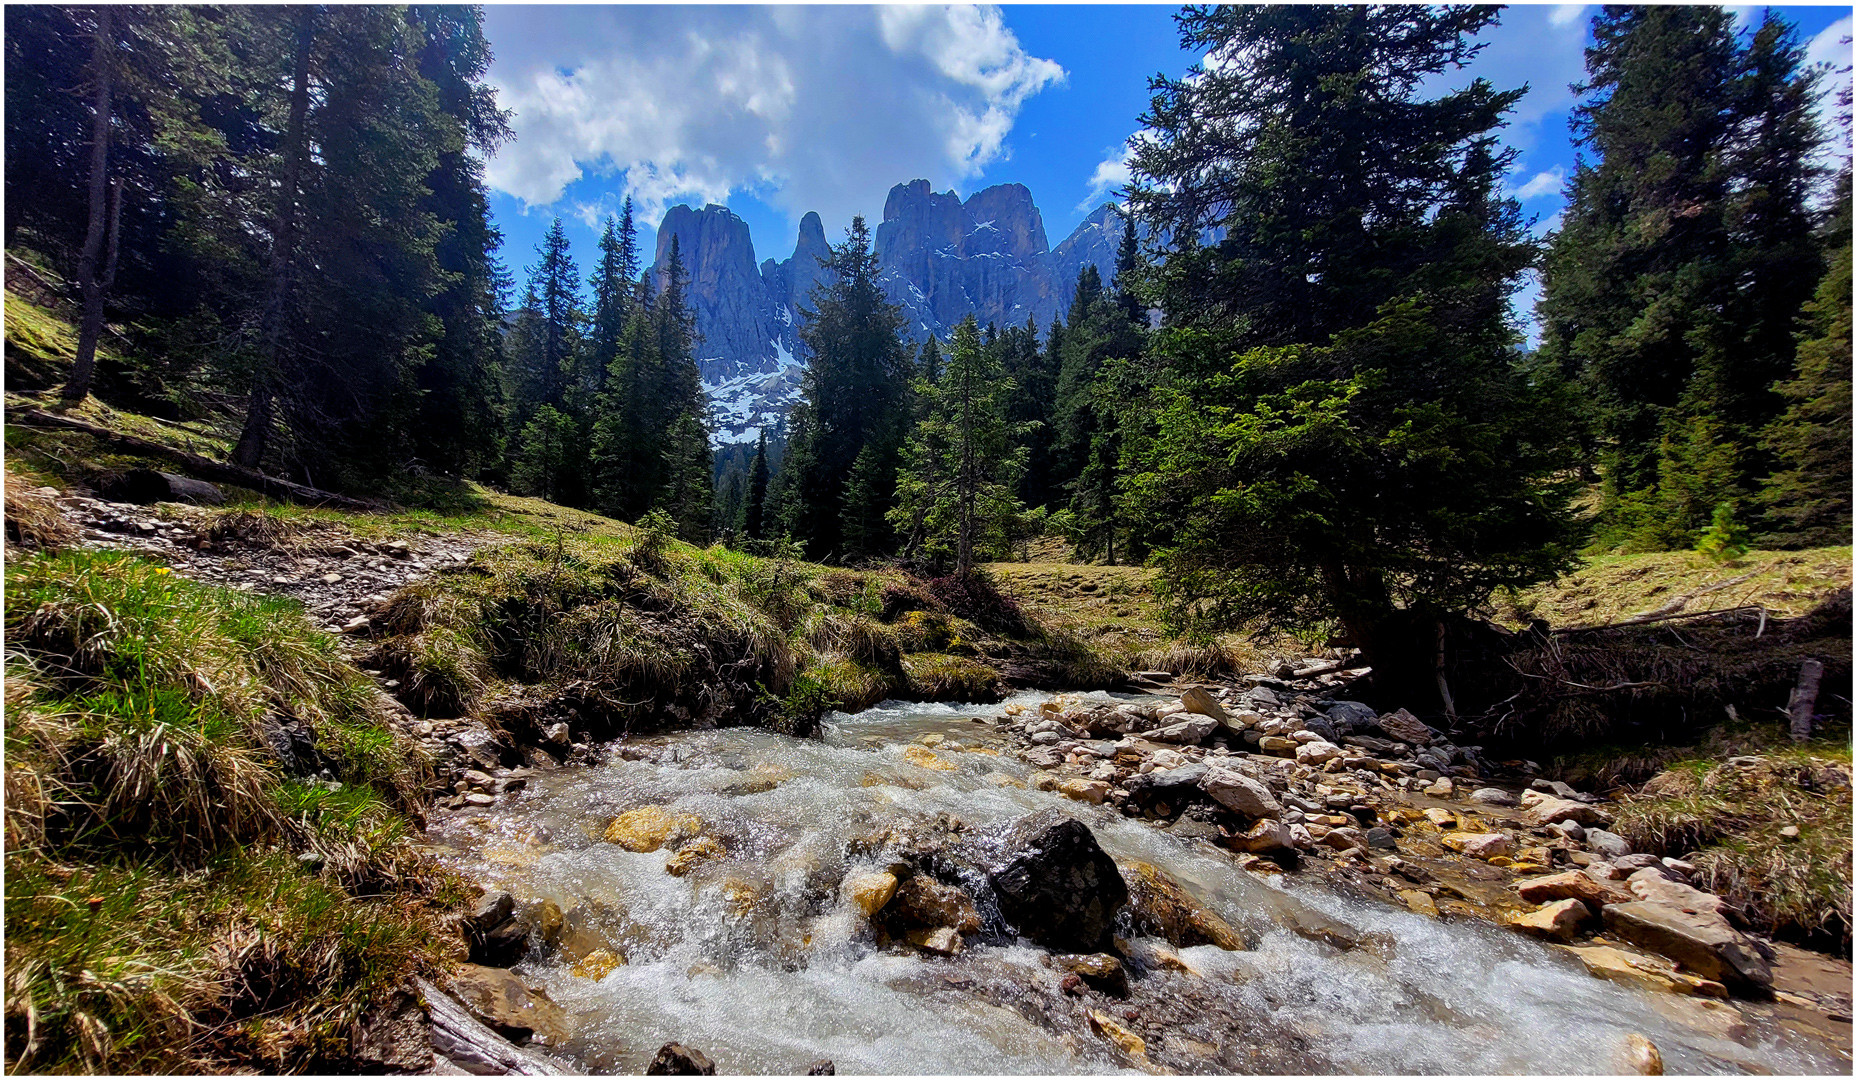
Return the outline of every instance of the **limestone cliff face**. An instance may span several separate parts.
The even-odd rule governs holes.
[[[1112,204],[1097,209],[1053,251],[1049,247],[1040,210],[1023,184],[1005,184],[984,189],[963,200],[953,192],[935,193],[925,179],[893,187],[873,236],[882,286],[889,299],[904,308],[904,335],[917,342],[931,335],[945,340],[959,321],[973,313],[981,324],[1020,325],[1032,317],[1042,332],[1054,315],[1067,310],[1078,271],[1087,263],[1097,265],[1106,283],[1111,279],[1123,223]],[[818,261],[828,253],[827,231],[816,212],[802,217],[791,257],[757,263],[747,224],[723,206],[709,205],[700,210],[681,205],[669,209],[659,229],[654,273],[660,289],[672,236],[678,239],[697,325],[699,367],[712,403],[713,430],[719,443],[753,441],[763,428],[776,433],[798,395],[805,351],[798,337],[813,287],[826,276]]]
[[[669,209],[658,231],[654,276],[655,289],[662,293],[671,242],[676,238],[688,280],[689,295],[699,335],[696,352],[705,383],[735,378],[760,367],[756,360],[771,352],[769,342],[776,337],[774,314],[755,263],[753,244],[747,223],[723,206],[711,204],[698,211],[682,204]]]

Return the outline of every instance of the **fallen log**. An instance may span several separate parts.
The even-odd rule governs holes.
[[[543,1056],[515,1045],[476,1019],[457,1001],[425,980],[417,979],[415,984],[429,1013],[432,1050],[473,1075],[562,1075],[567,1071]]]
[[[272,497],[310,504],[365,511],[381,509],[380,505],[270,476],[253,469],[214,460],[155,442],[68,417],[51,414],[39,409],[28,409],[9,413],[6,421],[29,427],[70,430],[87,434],[113,447],[135,453],[163,458],[175,462],[201,478],[251,489]]]

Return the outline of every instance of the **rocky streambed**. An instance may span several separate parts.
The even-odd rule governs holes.
[[[1445,845],[1446,835],[1495,835],[1521,808],[1465,803],[1445,770],[1498,771],[1467,748],[1418,761],[1329,738],[1280,697],[1275,706],[1229,692],[1211,731],[1168,743],[1164,729],[1206,718],[1161,697],[1020,695],[998,706],[886,705],[830,721],[821,740],[794,740],[747,728],[689,732],[609,746],[591,768],[536,770],[523,783],[434,818],[431,842],[487,893],[473,924],[472,958],[449,987],[479,1018],[560,1068],[617,1073],[713,1066],[720,1073],[1068,1073],[1110,1071],[1384,1073],[1846,1072],[1849,1050],[1795,1025],[1773,1007],[1668,992],[1681,972],[1613,982],[1561,947],[1518,933],[1481,913],[1532,910],[1506,879],[1565,872],[1538,835],[1511,835],[1512,853],[1469,858]],[[1246,743],[1270,721],[1293,748]],[[1453,816],[1448,830],[1407,799]],[[1479,881],[1469,863],[1506,877]]]

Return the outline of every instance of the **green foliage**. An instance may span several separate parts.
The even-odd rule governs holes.
[[[1737,36],[1732,18],[1720,7],[1616,7],[1596,18],[1584,99],[1574,112],[1575,141],[1590,151],[1571,178],[1565,222],[1551,243],[1544,266],[1542,355],[1588,388],[1596,422],[1591,450],[1601,459],[1606,487],[1599,530],[1601,547],[1634,550],[1688,548],[1720,501],[1745,502],[1772,461],[1759,447],[1760,434],[1782,407],[1769,387],[1793,368],[1795,319],[1824,266],[1808,204],[1821,134],[1811,112],[1818,74],[1809,67],[1789,25],[1770,14],[1751,35]]]
[[[572,417],[550,405],[541,405],[534,413],[516,440],[516,453],[511,472],[511,482],[519,493],[539,496],[554,501],[565,501],[563,496],[573,483],[572,473],[580,460],[577,426]]]
[[[1424,100],[1414,88],[1475,55],[1471,35],[1497,17],[1493,8],[1197,7],[1180,16],[1183,44],[1235,61],[1161,83],[1135,156],[1132,201],[1152,227],[1189,238],[1214,225],[1227,231],[1217,247],[1181,246],[1154,275],[1167,323],[1154,339],[1151,363],[1167,374],[1152,393],[1154,429],[1136,448],[1126,499],[1163,572],[1161,591],[1182,628],[1344,626],[1385,682],[1431,669],[1432,619],[1479,608],[1495,588],[1540,582],[1570,564],[1579,534],[1568,508],[1577,412],[1553,373],[1521,364],[1502,304],[1534,253],[1514,203],[1494,195],[1510,156],[1493,151],[1494,132],[1522,91],[1498,91],[1482,81]]]
[[[1764,431],[1763,447],[1775,454],[1780,466],[1765,482],[1759,496],[1776,526],[1768,541],[1787,547],[1848,543],[1852,534],[1852,248],[1847,239],[1837,251],[1813,301],[1807,305],[1794,376],[1774,387],[1787,407]],[[1840,195],[1848,211],[1850,191],[1847,173]]]
[[[1732,563],[1749,551],[1748,530],[1735,519],[1733,504],[1725,502],[1715,506],[1710,526],[1702,535],[1696,545],[1696,551],[1717,562]]]
[[[822,265],[825,275],[815,287],[801,337],[810,354],[802,388],[803,399],[789,417],[789,446],[776,485],[779,529],[802,543],[810,557],[842,561],[849,557],[844,525],[849,517],[861,531],[860,553],[869,549],[893,486],[895,453],[908,421],[907,396],[912,364],[898,334],[903,323],[899,307],[887,301],[878,282],[878,263],[864,219],[855,216],[843,244],[832,246]],[[846,505],[847,482],[867,445],[875,447],[854,490],[863,505]]]
[[[939,383],[918,380],[915,389],[925,413],[907,442],[896,486],[897,504],[888,517],[904,541],[904,555],[938,566],[951,564],[958,575],[970,575],[980,555],[1008,552],[1012,526],[1023,509],[1014,492],[1019,473],[1025,465],[1026,447],[1013,445],[1014,426],[1007,420],[1005,406],[1014,384],[1001,373],[996,355],[981,345],[976,322],[970,317],[957,327]]]

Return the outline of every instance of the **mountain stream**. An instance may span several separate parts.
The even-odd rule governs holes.
[[[709,1054],[721,1073],[797,1073],[826,1058],[842,1073],[961,1074],[1085,1073],[1148,1069],[1228,1073],[1617,1073],[1628,1035],[1650,1038],[1671,1073],[1812,1073],[1843,1067],[1806,1042],[1754,1022],[1731,1033],[1685,1022],[1669,997],[1598,980],[1555,950],[1484,924],[1449,923],[1237,868],[1217,849],[1024,784],[1029,773],[986,721],[1001,708],[889,702],[856,715],[833,714],[820,740],[795,740],[745,728],[680,733],[614,746],[601,766],[548,773],[496,806],[436,822],[433,837],[466,876],[532,903],[553,900],[572,928],[589,928],[622,950],[627,962],[603,974],[575,971],[569,955],[532,956],[516,968],[568,1012],[574,1035],[553,1052],[587,1071],[638,1073],[662,1043],[679,1041]],[[978,874],[967,880],[984,926],[956,956],[931,955],[904,945],[880,946],[838,885],[848,874],[885,868],[883,840],[924,828],[961,832],[981,848],[1016,818],[1052,806],[1084,822],[1116,862],[1146,861],[1164,869],[1253,943],[1245,952],[1204,945],[1176,950],[1177,964],[1144,964],[1145,939],[1132,941],[1128,1000],[1067,997],[1045,951],[1015,939]],[[615,815],[648,804],[693,817],[728,850],[675,876],[665,869],[671,849],[637,853],[600,839]],[[1378,946],[1342,949],[1294,930],[1310,909],[1371,937]],[[1137,1057],[1115,1048],[1088,1017],[1094,1008],[1145,1043]],[[1013,700],[1034,708],[1046,695],[1024,694]]]

